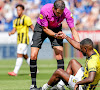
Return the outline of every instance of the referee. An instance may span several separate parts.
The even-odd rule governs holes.
[[[31,21],[30,17],[27,16],[23,14],[24,10],[24,6],[20,4],[19,3],[16,7],[17,9],[17,13],[18,17],[14,20],[13,25],[13,30],[7,34],[9,34],[9,36],[13,34],[17,31],[17,58],[15,67],[13,71],[14,72],[9,72],[7,73],[11,76],[16,76],[17,75],[19,70],[21,66],[23,61],[23,56],[25,60],[26,59],[27,62],[30,66],[30,59],[27,54],[27,51],[29,42],[29,38],[28,34],[29,30],[29,26],[32,30],[33,32],[34,28],[34,27]]]
[[[61,23],[65,18],[70,29],[75,40],[79,42],[80,40],[79,41],[79,36],[75,28],[74,27],[74,22],[73,17],[71,13],[65,6],[64,2],[61,0],[57,0],[53,3],[55,4],[47,4],[42,7],[40,13],[40,15],[35,26],[34,31],[33,37],[32,40],[33,43],[31,45],[31,53],[30,68],[32,83],[31,87],[30,85],[30,90],[33,90],[38,87],[36,85],[36,80],[37,64],[37,58],[39,50],[40,49],[43,42],[47,37],[50,39],[51,45],[54,50],[57,62],[57,68],[61,68],[64,69],[63,51],[63,41],[62,39],[58,39],[56,36],[56,34],[60,31],[62,31],[62,25]]]

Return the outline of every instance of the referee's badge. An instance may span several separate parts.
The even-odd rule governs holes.
[[[40,19],[43,19],[43,15],[41,13],[40,15]]]

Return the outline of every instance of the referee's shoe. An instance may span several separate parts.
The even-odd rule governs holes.
[[[35,87],[33,86],[35,85],[31,85],[30,88],[30,90],[42,90],[42,87],[39,88]]]

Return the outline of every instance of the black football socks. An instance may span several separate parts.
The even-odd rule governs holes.
[[[35,88],[37,88],[36,83],[36,79],[37,67],[37,60],[31,60],[30,58],[30,69],[32,82],[32,86],[33,84]]]
[[[64,60],[63,59],[61,60],[57,60],[57,69],[60,68],[64,69]]]

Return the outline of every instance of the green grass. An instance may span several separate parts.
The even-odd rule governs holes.
[[[11,71],[13,71],[15,64],[16,61],[14,60],[0,60],[0,90],[29,90],[29,88],[31,84],[31,77],[29,75],[30,71],[29,67],[25,61],[23,61],[23,65],[21,67],[19,71],[18,76],[14,77],[13,76],[9,76],[7,73]],[[41,73],[37,74],[37,86],[39,87],[46,83],[49,79],[53,73],[56,69],[57,65],[56,60],[38,60],[38,68],[40,72]],[[68,63],[70,59],[65,59],[65,68],[66,68]],[[84,67],[85,60],[78,60]],[[98,88],[97,86],[96,90],[100,90],[99,86]],[[68,90],[67,88],[66,90]]]

